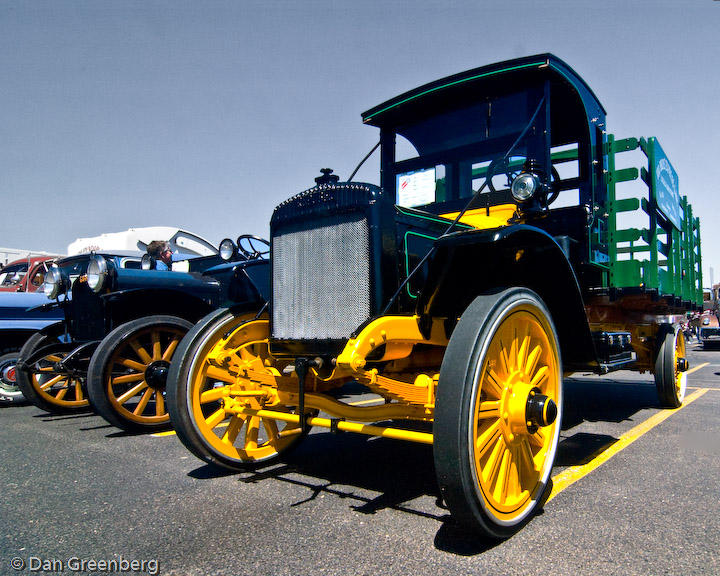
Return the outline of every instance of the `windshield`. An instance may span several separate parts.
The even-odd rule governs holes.
[[[28,263],[23,263],[21,264],[17,264],[5,267],[0,272],[0,286],[10,286],[17,285],[22,279],[27,272],[28,268]]]
[[[413,124],[398,128],[395,137],[395,161],[392,166],[396,203],[405,207],[426,207],[432,204],[442,204],[446,210],[458,209],[471,197],[482,189],[483,205],[493,205],[513,202],[509,189],[512,180],[530,158],[545,174],[549,173],[549,159],[550,141],[546,124],[544,98],[536,92],[522,92],[515,94],[508,94],[467,107],[431,116]],[[493,174],[483,189],[490,165],[494,161]]]

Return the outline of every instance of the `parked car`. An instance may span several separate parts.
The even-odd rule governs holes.
[[[238,252],[231,241],[232,249],[223,251],[229,261],[225,261],[219,254],[173,263],[173,271],[142,269],[141,259],[127,260],[111,254],[89,254],[76,256],[60,261],[48,276],[46,293],[65,314],[62,324],[45,330],[29,340],[22,351],[18,381],[23,392],[37,406],[49,412],[63,412],[92,407],[110,423],[133,433],[163,429],[169,425],[164,399],[167,369],[180,340],[199,319],[220,306],[233,306],[236,312],[256,315],[266,300],[269,280],[267,260],[255,251],[245,248]]]
[[[59,257],[55,256],[37,256],[16,260],[9,263],[0,270],[0,291],[7,292],[35,292],[42,286],[46,274],[51,265]]]
[[[47,302],[47,298],[41,293],[16,293],[0,292],[0,401],[14,403],[22,403],[25,399],[17,384],[16,366],[21,348],[33,334],[53,324],[60,322],[63,316],[60,310],[51,310],[38,308]]]
[[[700,316],[699,323],[698,337],[704,348],[708,349],[720,346],[720,325],[715,310],[707,310]]]
[[[678,407],[684,400],[687,364],[683,334],[669,319],[701,306],[699,222],[677,187],[677,176],[656,138],[615,140],[607,131],[604,107],[579,75],[554,55],[543,54],[474,69],[429,83],[374,107],[362,115],[364,123],[380,129],[380,185],[344,181],[326,169],[314,186],[277,205],[270,222],[272,291],[269,320],[244,321],[227,316],[206,321],[185,337],[171,365],[168,404],[179,439],[203,461],[238,470],[277,458],[312,426],[431,444],[441,497],[453,517],[470,531],[506,539],[531,519],[549,496],[563,408],[563,374],[575,371],[605,373],[623,368],[654,373],[660,405]],[[378,406],[357,406],[339,389],[351,379],[361,383],[385,401]],[[640,198],[616,194],[616,185],[638,179]],[[616,157],[633,150],[641,165],[616,170]],[[625,228],[620,215],[628,211],[644,219],[642,228]]]

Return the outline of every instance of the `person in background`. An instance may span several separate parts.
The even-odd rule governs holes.
[[[147,253],[155,259],[156,263],[155,270],[172,270],[172,258],[173,252],[168,241],[154,240],[147,245]]]

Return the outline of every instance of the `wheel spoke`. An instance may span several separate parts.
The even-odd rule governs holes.
[[[56,396],[55,395],[56,400],[61,400],[64,398],[68,391],[68,388],[66,387],[60,389]]]
[[[525,438],[521,443],[520,442],[518,465],[520,481],[520,485],[526,489],[532,488],[537,481],[538,476],[538,472],[536,468],[534,459],[529,444]]]
[[[258,438],[260,419],[255,416],[251,416],[248,421],[245,437],[245,450],[253,450],[257,449],[258,445]]]
[[[43,359],[49,362],[58,362],[62,361],[63,357],[64,356],[60,356],[52,354],[45,357]]]
[[[122,365],[140,372],[144,372],[147,367],[147,365],[125,358],[122,358],[118,363]]]
[[[63,375],[57,375],[41,385],[40,388],[41,390],[46,391],[53,386],[65,378],[64,377]]]
[[[117,397],[117,402],[122,405],[135,396],[147,387],[147,382],[143,381],[132,388],[121,395],[121,396]]]
[[[160,336],[158,331],[154,331],[151,333],[152,341],[152,345],[153,351],[152,360],[157,361],[162,359],[162,352],[161,347]]]
[[[137,416],[141,415],[144,411],[154,391],[152,388],[148,388],[143,395],[132,414]]]
[[[509,484],[509,478],[511,466],[511,452],[506,446],[502,453],[500,466],[498,472],[497,478],[493,492],[494,499],[500,502],[506,501],[508,495],[507,491]]]
[[[151,363],[152,359],[148,353],[137,340],[133,339],[129,343],[132,348],[138,356],[142,361],[143,363],[147,364]]]
[[[479,460],[483,458],[485,453],[492,447],[495,440],[501,433],[501,427],[499,420],[495,422],[476,439],[476,460]]]
[[[486,371],[487,378],[483,380],[483,388],[495,398],[501,398],[503,390],[503,386],[501,384],[501,379],[495,372],[495,371],[488,367]],[[484,385],[487,384],[487,390]]]
[[[160,391],[156,392],[155,401],[156,402],[155,409],[156,416],[162,416],[165,414],[164,397]]]
[[[266,431],[268,435],[268,442],[273,445],[279,438],[279,433],[276,421],[271,419],[262,419],[262,422]]]
[[[548,366],[541,366],[534,375],[530,383],[530,385],[534,387],[538,387],[542,390],[545,382],[546,382],[549,370]]]
[[[506,445],[502,436],[500,436],[494,442],[492,450],[486,463],[482,470],[483,480],[490,486],[494,485],[497,479],[499,473],[503,455],[506,449]]]
[[[525,334],[522,340],[522,342],[518,351],[518,359],[517,368],[521,370],[525,369],[527,363],[531,337],[530,332],[530,327],[528,324],[525,328]]]
[[[76,380],[75,383],[75,396],[77,401],[83,400],[84,398],[83,392],[82,389],[82,384],[80,380]]]
[[[529,443],[539,449],[545,445],[545,434],[542,429],[538,429],[536,433],[528,436]]]
[[[180,338],[173,338],[166,349],[162,356],[162,360],[168,362],[171,360],[174,353],[180,341]]]
[[[224,408],[220,408],[211,415],[206,419],[206,423],[211,429],[214,428],[221,422],[225,419],[226,415]]]
[[[536,345],[530,353],[528,357],[527,361],[525,365],[525,374],[529,376],[534,374],[538,360],[542,351],[542,346]]]
[[[119,376],[112,378],[112,384],[117,385],[129,383],[136,382],[140,381],[144,379],[144,374],[141,372],[137,372],[135,373]]]
[[[237,437],[245,422],[246,417],[241,416],[237,415],[233,415],[230,420],[229,424],[225,433],[222,438],[222,440],[224,443],[232,445],[236,441]]]
[[[478,411],[478,416],[477,416],[479,420],[491,418],[499,418],[500,414],[500,400],[496,401],[489,401],[481,402]]]

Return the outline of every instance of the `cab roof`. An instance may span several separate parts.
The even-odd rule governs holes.
[[[421,120],[431,114],[464,107],[483,99],[523,90],[550,79],[553,107],[572,113],[576,119],[580,113],[589,121],[604,119],[605,109],[585,81],[567,64],[552,54],[546,53],[501,62],[470,70],[440,79],[404,93],[368,110],[362,114],[363,122],[381,128],[394,128]]]

